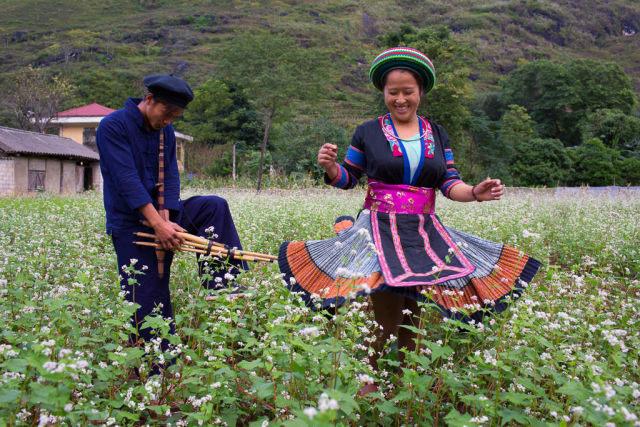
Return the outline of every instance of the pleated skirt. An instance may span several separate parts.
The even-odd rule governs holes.
[[[468,321],[472,319],[480,321],[485,314],[504,311],[511,303],[519,298],[540,267],[540,262],[511,247],[444,226],[436,215],[397,214],[363,210],[354,222],[346,216],[336,221],[337,235],[331,239],[312,241],[284,242],[280,247],[278,263],[288,289],[299,294],[308,306],[315,310],[334,309],[349,300],[375,292],[386,290],[432,305],[446,317]]]

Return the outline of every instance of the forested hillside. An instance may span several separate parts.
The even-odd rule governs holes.
[[[544,140],[542,152],[548,153],[550,143],[562,159],[527,159],[545,164],[544,171],[566,161],[565,171],[580,163],[574,153],[587,140],[595,150],[612,150],[605,155],[623,162],[633,172],[638,153],[638,119],[637,96],[640,90],[640,6],[634,1],[509,0],[492,2],[403,0],[398,2],[321,0],[317,1],[190,1],[4,0],[0,20],[0,88],[3,94],[0,115],[0,125],[16,126],[11,99],[17,77],[29,64],[40,71],[42,80],[58,76],[73,85],[61,103],[62,110],[93,102],[118,109],[126,97],[142,93],[141,76],[151,73],[173,73],[187,79],[200,95],[200,105],[176,125],[213,149],[209,155],[224,156],[230,142],[239,142],[246,161],[246,173],[251,173],[255,149],[261,144],[266,117],[265,97],[275,99],[267,162],[285,174],[316,172],[309,147],[328,137],[346,145],[355,125],[381,110],[367,75],[370,62],[384,47],[402,42],[422,49],[434,59],[440,83],[423,111],[443,124],[455,138],[459,161],[467,176],[478,177],[493,171],[507,177],[515,185],[551,185],[570,182],[573,173],[542,180],[533,176],[522,180],[515,162],[522,152],[511,139],[506,151],[499,149],[512,130],[504,131],[504,115],[530,130],[515,136],[521,140]],[[572,68],[581,71],[604,67],[604,81],[617,82],[631,92],[592,108],[585,99],[576,100],[579,85],[571,86],[572,76],[566,74],[567,67],[552,67],[580,59],[592,60]],[[551,106],[526,104],[512,95],[520,90],[513,72],[525,66],[534,66],[567,89],[564,97],[558,96]],[[251,86],[250,72],[261,73],[260,67],[268,67],[282,84],[280,98]],[[579,107],[581,114],[540,123],[541,117]],[[629,126],[616,130],[602,130],[602,123],[620,123],[620,119]],[[224,160],[207,169],[214,174],[228,173]],[[265,50],[268,37],[280,37],[279,58],[274,45]],[[601,183],[611,184],[619,165],[605,173]],[[238,37],[252,34],[251,46],[238,46]],[[296,81],[313,83],[296,93]],[[640,179],[617,174],[618,183]],[[578,118],[572,133],[562,127]],[[586,84],[602,84],[595,73]],[[287,61],[301,61],[298,67],[285,68]],[[245,52],[230,63],[231,52]],[[255,61],[272,55],[273,63]],[[525,109],[519,112],[509,105],[519,105]],[[204,153],[203,146],[191,153]]]

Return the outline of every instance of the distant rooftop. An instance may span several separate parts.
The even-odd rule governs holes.
[[[94,102],[94,103],[64,111],[58,113],[58,117],[88,117],[92,116],[103,117],[115,111],[115,110],[101,105]]]
[[[0,126],[0,151],[9,154],[30,154],[72,158],[84,160],[99,160],[98,153],[82,145],[77,143],[71,139],[54,135],[44,134]]]

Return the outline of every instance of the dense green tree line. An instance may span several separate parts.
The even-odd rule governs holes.
[[[503,79],[497,91],[478,95],[473,105],[471,125],[474,141],[482,153],[481,162],[486,173],[501,177],[508,185],[533,186],[577,185],[640,185],[640,119],[638,115],[638,101],[629,78],[619,66],[613,63],[601,63],[592,60],[578,59],[562,65],[543,60],[523,64]]]

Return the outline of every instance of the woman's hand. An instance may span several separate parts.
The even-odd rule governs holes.
[[[318,155],[318,162],[321,167],[325,170],[330,180],[335,179],[338,175],[338,170],[339,166],[336,162],[337,154],[337,145],[329,143],[325,143],[319,150]]]
[[[472,187],[472,194],[477,201],[481,202],[483,201],[500,200],[500,198],[504,193],[504,187],[501,183],[499,179],[487,179]]]

